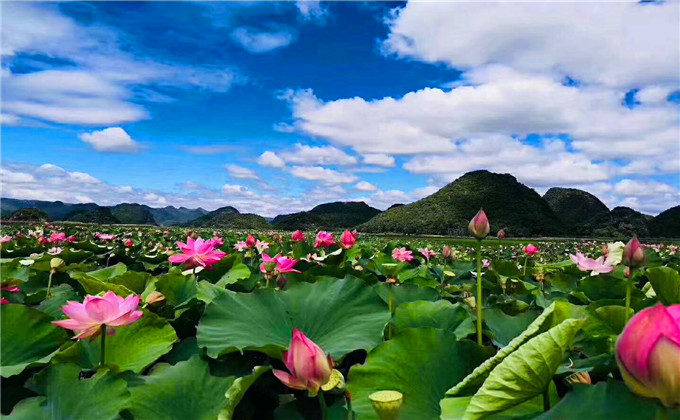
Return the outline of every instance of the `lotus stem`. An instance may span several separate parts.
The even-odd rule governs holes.
[[[525,256],[525,259],[523,269],[523,276],[527,275],[526,274],[526,269],[528,262],[528,256]]]
[[[393,301],[393,297],[391,285],[388,285],[388,308],[390,315],[390,321],[388,325],[387,336],[387,340],[391,339],[392,333],[392,326],[393,308],[394,304]]]
[[[103,366],[105,363],[105,352],[106,344],[105,346],[107,332],[106,330],[106,326],[104,323],[101,328],[101,332],[100,351],[100,366]]]
[[[632,283],[633,269],[631,268],[627,277],[626,286],[625,308],[624,319],[624,326],[628,323],[630,316],[629,314],[631,299]]]
[[[478,241],[477,251],[476,255],[477,263],[477,300],[476,304],[477,314],[477,341],[478,345],[482,346],[482,316],[483,318],[482,309],[482,274],[481,241]]]
[[[543,394],[543,411],[546,412],[550,410],[550,402],[549,389],[549,385],[544,389]]]
[[[328,420],[328,409],[323,393],[323,391],[319,390],[318,395],[319,403],[321,411],[322,416],[322,420]]]
[[[53,278],[54,270],[50,270],[50,271],[47,288],[46,298],[49,298],[51,294],[52,276]]]

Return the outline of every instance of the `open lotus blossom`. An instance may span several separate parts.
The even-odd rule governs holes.
[[[350,230],[345,230],[341,236],[340,241],[341,246],[346,249],[348,249],[352,248],[355,244],[357,240],[357,236],[355,233],[348,231]]]
[[[489,222],[487,216],[484,211],[480,209],[470,222],[468,228],[470,233],[478,239],[480,240],[485,238],[490,233],[490,227]]]
[[[11,242],[13,240],[12,236],[6,235],[8,236],[4,236],[0,237],[0,244]]]
[[[427,248],[421,248],[423,249],[419,249],[419,251],[426,259],[429,263],[430,258],[434,257],[439,254],[436,252]]]
[[[317,235],[314,245],[315,248],[327,248],[335,244],[335,242],[333,234],[325,231],[320,231]]]
[[[112,234],[103,234],[98,232],[95,234],[95,238],[104,241],[114,240],[116,237],[116,235]]]
[[[394,260],[401,262],[409,262],[413,260],[413,258],[412,251],[408,250],[404,247],[400,248],[395,248],[392,252],[392,256]]]
[[[261,273],[269,273],[280,274],[293,272],[300,273],[300,271],[292,268],[297,264],[297,260],[286,257],[281,254],[271,257],[267,254],[263,252],[262,257],[263,262],[260,266]]]
[[[168,260],[174,264],[186,263],[186,267],[189,268],[200,266],[206,269],[212,269],[213,265],[220,261],[223,257],[227,255],[225,252],[215,249],[215,245],[211,240],[205,241],[201,238],[195,239],[188,237],[186,244],[181,242],[176,242],[182,253],[171,255]]]
[[[615,267],[606,263],[604,255],[596,259],[589,258],[580,252],[575,255],[570,255],[571,260],[574,262],[581,271],[590,271],[592,275],[596,275],[602,273],[609,273],[613,271]]]
[[[68,301],[62,308],[63,312],[70,318],[53,322],[54,324],[77,332],[73,339],[94,338],[100,334],[102,326],[113,327],[120,327],[132,324],[142,317],[144,312],[137,310],[141,298],[137,295],[132,295],[125,298],[119,296],[110,291],[102,296],[96,296],[88,295],[83,302]],[[114,334],[116,330],[110,329],[107,333]]]
[[[216,236],[209,240],[216,246],[216,247],[224,245],[224,240],[220,237],[219,237]]]
[[[482,263],[483,268],[489,268],[491,265],[490,261],[488,259],[484,259],[483,258]]]
[[[77,238],[73,235],[71,235],[66,238],[67,243],[68,242],[76,242],[77,240]]]
[[[526,256],[532,256],[538,253],[539,252],[539,248],[535,245],[533,244],[529,244],[524,248],[524,252]]]
[[[244,251],[244,250],[248,249],[248,247],[245,241],[239,241],[234,245],[234,249],[240,252]]]
[[[305,236],[303,232],[299,230],[298,230],[294,232],[291,237],[291,240],[295,242],[301,242],[305,240]]]
[[[64,250],[60,247],[53,247],[48,250],[47,253],[51,255],[57,255],[59,254]]]
[[[58,244],[63,242],[66,241],[66,234],[62,232],[63,233],[52,233],[49,238],[49,243],[53,243]]]
[[[134,246],[134,241],[130,239],[129,239],[125,241],[124,244],[126,247],[130,247]]]
[[[290,373],[279,370],[273,370],[274,375],[283,383],[290,388],[301,390],[307,390],[312,394],[316,394],[321,386],[327,383],[330,379],[333,368],[333,361],[331,357],[326,355],[321,348],[298,329],[294,327],[292,337],[288,351],[283,351],[283,360],[286,367]]]
[[[269,243],[258,239],[255,244],[255,247],[260,255],[264,250],[269,249]]]
[[[624,381],[633,392],[644,397],[657,398],[667,407],[680,406],[680,303],[667,307],[659,303],[653,307],[642,310],[631,319],[616,342],[616,358]]]

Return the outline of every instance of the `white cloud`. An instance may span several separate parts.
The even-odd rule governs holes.
[[[325,23],[326,19],[328,16],[328,9],[322,6],[320,1],[310,0],[304,0],[302,1],[296,1],[295,3],[298,10],[303,19],[307,21],[312,21],[321,24]]]
[[[36,178],[32,175],[28,173],[22,172],[16,172],[4,169],[0,169],[0,175],[2,179],[3,183],[31,183],[36,181]]]
[[[117,188],[118,192],[123,193],[131,193],[135,190],[130,186],[122,186]]]
[[[290,163],[308,165],[352,165],[358,163],[356,158],[333,146],[319,146],[319,147],[303,145],[298,142],[293,149],[280,152],[279,155],[285,162]]]
[[[3,111],[18,117],[23,117],[67,124],[108,125],[141,120],[150,117],[145,108],[132,102],[135,92],[145,92],[143,96],[148,100],[155,96],[167,99],[167,95],[158,95],[154,88],[159,87],[189,88],[225,92],[237,79],[235,72],[228,68],[217,69],[164,62],[158,62],[145,58],[140,58],[119,47],[119,34],[111,28],[94,22],[87,25],[80,25],[70,18],[61,14],[57,4],[21,2],[3,3],[2,32],[2,41],[3,62],[9,65],[3,68],[2,81]],[[72,70],[48,70],[22,74],[13,74],[8,68],[15,56],[20,53],[37,54],[70,61],[76,64]]]
[[[44,164],[37,168],[39,173],[55,176],[61,176],[66,174],[66,171],[62,168],[58,166],[51,164]]]
[[[366,181],[361,181],[354,185],[354,189],[361,191],[375,191],[379,188],[378,187]]]
[[[263,166],[278,168],[285,168],[285,161],[274,152],[268,151],[264,151],[258,158],[257,163]]]
[[[164,205],[168,203],[167,202],[166,198],[162,196],[155,193],[149,193],[144,196],[144,200],[148,203],[160,205]]]
[[[627,197],[653,197],[668,194],[675,195],[680,203],[680,190],[667,184],[662,183],[650,180],[644,180],[644,181],[628,179],[624,179],[614,184],[614,192],[619,195]]]
[[[245,186],[230,184],[225,184],[222,188],[222,189],[226,194],[231,195],[253,195]]]
[[[20,120],[18,116],[11,114],[4,113],[0,113],[0,124],[3,125],[13,125],[17,124]]]
[[[373,165],[387,167],[393,167],[396,165],[394,157],[385,154],[377,153],[375,154],[367,154],[363,156],[363,163],[369,165]]]
[[[251,53],[256,54],[264,53],[287,46],[294,41],[295,37],[293,34],[287,31],[269,32],[259,32],[243,27],[235,28],[231,35],[232,39],[238,43],[246,50]]]
[[[571,77],[588,83],[631,88],[652,84],[677,84],[679,77],[678,64],[680,60],[679,39],[680,29],[678,2],[672,1],[645,4],[635,1],[619,1],[594,3],[575,2],[409,2],[389,19],[390,32],[383,44],[384,52],[428,62],[443,62],[455,68],[465,70],[493,63],[506,64],[520,71],[548,73]]]
[[[293,166],[289,172],[295,177],[312,181],[318,181],[327,184],[339,184],[356,182],[359,179],[355,176],[319,166]]]
[[[101,182],[101,181],[94,177],[86,173],[80,172],[70,172],[69,177],[71,181],[75,181],[79,183],[88,184],[97,184]]]
[[[125,130],[119,127],[111,127],[103,130],[95,131],[79,135],[80,140],[91,145],[96,151],[111,153],[137,153],[140,149],[140,145],[131,138]]]
[[[260,179],[254,171],[250,169],[237,165],[233,164],[225,165],[225,169],[229,172],[230,176],[234,178],[247,179],[259,180]]]

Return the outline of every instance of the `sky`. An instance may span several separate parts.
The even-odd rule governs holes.
[[[244,212],[271,216],[305,210],[321,203],[342,200],[363,201],[380,209],[424,198],[468,171],[481,169],[510,174],[542,194],[552,186],[579,188],[593,193],[611,208],[624,205],[652,215],[680,203],[680,11],[678,2],[320,2],[0,2],[2,38],[0,187],[2,197],[111,205],[123,202],[208,208],[231,205]]]

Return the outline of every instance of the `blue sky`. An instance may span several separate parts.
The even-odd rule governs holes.
[[[349,2],[71,2],[66,3],[2,3],[2,196],[7,197],[112,204],[123,201],[143,202],[156,207],[172,204],[212,209],[226,204],[268,216],[300,210],[331,200],[363,200],[380,208],[425,197],[469,170],[482,169],[510,173],[542,194],[550,186],[580,187],[596,194],[609,206],[626,205],[652,214],[679,203],[680,141],[678,134],[678,3],[561,4],[553,9],[544,4]],[[585,15],[594,24],[586,29],[579,22]]]

